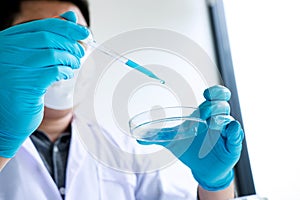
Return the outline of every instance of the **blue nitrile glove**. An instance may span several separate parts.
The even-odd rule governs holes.
[[[205,101],[199,106],[200,116],[203,119],[207,121],[208,127],[204,128],[203,124],[199,124],[197,135],[196,137],[183,140],[177,140],[170,142],[153,142],[137,141],[141,144],[158,144],[167,148],[186,165],[190,168],[195,178],[201,187],[207,190],[214,191],[224,189],[230,185],[234,177],[233,167],[238,161],[242,147],[242,142],[244,137],[244,133],[239,122],[233,119],[230,115],[230,107],[227,101],[230,99],[231,94],[229,90],[225,87],[217,85],[207,89],[204,92]],[[165,129],[162,129],[158,135],[163,135]]]
[[[84,39],[88,36],[89,32],[85,27],[76,24],[76,15],[72,12],[68,12],[61,16],[67,19],[73,19],[70,21],[54,18],[42,19],[13,26],[0,32],[0,157],[10,158],[14,156],[16,152],[24,141],[39,125],[43,117],[43,97],[48,87],[54,82],[63,79],[70,79],[73,75],[72,69],[76,69],[80,67],[80,59],[84,54],[84,48],[76,41]]]

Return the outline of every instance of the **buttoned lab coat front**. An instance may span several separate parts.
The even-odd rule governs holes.
[[[124,200],[129,200],[140,199],[144,200],[183,199],[196,199],[197,189],[197,184],[193,179],[189,169],[181,163],[177,162],[169,167],[162,170],[150,173],[128,173],[115,170],[100,163],[95,160],[90,153],[86,151],[80,140],[78,135],[74,133],[74,122],[72,123],[72,136],[66,175],[65,200],[96,200],[100,199],[109,200],[113,199]],[[28,138],[22,146],[16,155],[4,168],[0,174],[0,200],[58,200],[62,199],[59,190],[48,172],[31,140]]]

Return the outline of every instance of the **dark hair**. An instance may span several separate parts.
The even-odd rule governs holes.
[[[21,2],[25,1],[27,0],[1,0],[0,13],[0,31],[5,29],[11,26],[13,21],[14,20],[16,16],[21,10]],[[58,0],[56,1],[61,1],[68,2],[72,3],[78,7],[83,15],[86,21],[88,26],[90,26],[90,20],[88,4],[88,0]]]

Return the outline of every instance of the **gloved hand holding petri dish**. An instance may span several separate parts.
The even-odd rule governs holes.
[[[205,100],[198,108],[181,107],[173,108],[165,108],[144,112],[134,117],[130,120],[131,132],[137,140],[139,144],[148,145],[156,144],[165,147],[187,166],[191,169],[194,177],[202,188],[211,191],[215,191],[224,189],[228,187],[234,178],[234,173],[233,168],[239,159],[242,147],[242,142],[244,137],[244,133],[241,124],[230,115],[230,106],[228,102],[232,94],[229,89],[220,85],[216,85],[206,89],[203,93]],[[161,113],[155,113],[161,109]],[[210,169],[213,165],[213,170]]]

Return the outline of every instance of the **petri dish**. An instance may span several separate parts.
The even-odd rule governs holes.
[[[194,107],[176,106],[174,107],[164,107],[156,108],[142,112],[134,116],[129,120],[129,124],[130,132],[131,136],[140,141],[151,142],[165,142],[177,140],[181,140],[189,138],[194,137],[199,133],[207,129],[207,124],[205,120],[200,119],[199,109]]]

